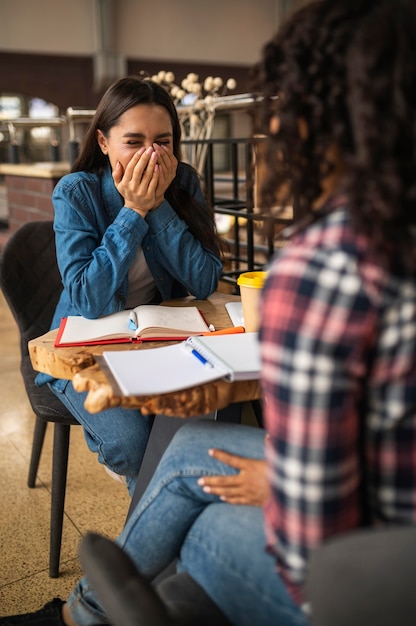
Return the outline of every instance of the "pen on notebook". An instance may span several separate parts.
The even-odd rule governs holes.
[[[195,349],[191,349],[191,354],[195,356],[198,360],[206,366],[212,368],[212,364],[201,354]]]
[[[130,330],[137,330],[138,326],[137,314],[136,313],[133,309],[132,311],[130,311],[129,319],[129,323],[128,326]]]

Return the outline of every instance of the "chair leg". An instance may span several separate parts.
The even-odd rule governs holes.
[[[263,415],[262,407],[261,402],[260,400],[253,400],[251,402],[256,419],[260,428],[264,428]]]
[[[48,423],[36,416],[35,426],[32,447],[29,469],[28,479],[27,483],[29,488],[34,488],[36,480],[40,458],[43,446],[47,424]]]
[[[63,522],[68,460],[70,433],[70,425],[59,423],[55,423],[54,432],[53,455],[52,478],[51,513],[50,526],[50,547],[49,576],[56,579],[59,575],[59,567],[61,547]]]

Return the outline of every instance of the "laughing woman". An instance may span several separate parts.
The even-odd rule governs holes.
[[[148,80],[127,76],[110,86],[99,104],[86,136],[82,149],[69,174],[59,181],[53,193],[54,221],[58,265],[62,277],[63,289],[52,323],[52,328],[58,328],[62,316],[73,315],[96,318],[140,305],[191,295],[203,300],[216,290],[222,267],[220,256],[220,242],[216,233],[213,213],[206,205],[197,174],[190,166],[180,161],[180,127],[176,109],[171,98],[164,88]],[[76,393],[70,380],[52,380],[45,375],[38,375],[37,384],[48,384],[83,427],[88,447],[98,455],[98,460],[118,475],[125,476],[130,493],[133,489],[153,422],[153,416],[144,416],[138,410],[110,409],[93,416],[84,409],[85,394]]]

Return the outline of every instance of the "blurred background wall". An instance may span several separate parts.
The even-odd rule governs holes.
[[[236,93],[244,93],[249,90],[248,69],[258,59],[263,43],[271,37],[291,2],[286,0],[28,0],[0,0],[0,95],[17,94],[28,97],[38,97],[57,106],[60,114],[69,106],[95,107],[104,89],[119,75],[144,71],[152,74],[162,69],[173,71],[179,82],[190,71],[202,76],[217,75],[226,79],[232,75],[237,81]]]
[[[178,85],[191,72],[197,74],[201,83],[209,76],[220,77],[225,82],[232,77],[237,83],[231,94],[244,94],[250,91],[250,68],[259,58],[264,44],[274,33],[288,11],[301,0],[0,0],[0,162],[10,160],[10,146],[12,139],[21,145],[19,159],[28,162],[48,158],[50,131],[46,129],[20,130],[15,138],[11,138],[5,120],[16,118],[51,118],[65,115],[69,107],[91,110],[95,108],[104,91],[115,79],[128,74],[156,74],[163,70],[173,72]],[[213,137],[246,136],[250,133],[250,121],[244,113],[216,115]],[[60,158],[68,159],[65,152]]]

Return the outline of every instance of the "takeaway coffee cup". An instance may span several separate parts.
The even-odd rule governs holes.
[[[242,273],[238,278],[237,283],[240,287],[240,291],[242,306],[244,321],[244,325],[246,332],[254,332],[258,330],[259,326],[259,315],[261,290],[264,284],[266,278],[267,272],[263,271],[252,271],[250,272]]]

